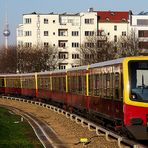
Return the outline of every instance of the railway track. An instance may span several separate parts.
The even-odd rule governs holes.
[[[53,129],[49,127],[46,123],[40,120],[31,114],[23,111],[17,108],[10,106],[0,105],[0,107],[4,107],[10,110],[14,113],[21,116],[22,118],[26,119],[33,129],[36,135],[44,147],[45,148],[67,148],[66,144],[63,143]]]
[[[142,148],[146,147],[134,141],[130,140],[125,137],[120,136],[97,125],[96,125],[93,123],[79,116],[74,114],[69,114],[71,113],[67,112],[66,111],[51,105],[35,101],[23,99],[21,98],[10,97],[6,96],[2,96],[2,99],[7,99],[19,101],[27,103],[29,103],[41,106],[42,107],[49,109],[59,114],[64,115],[71,120],[76,122],[78,124],[82,126],[83,127],[88,128],[89,131],[91,131],[95,132],[97,136],[102,136],[100,137],[104,136],[105,137],[107,141],[112,142],[116,141],[118,145],[118,147],[123,147],[123,145],[124,145],[135,148]],[[89,141],[89,139],[85,140],[84,139],[81,141],[85,143],[83,144],[87,144]]]

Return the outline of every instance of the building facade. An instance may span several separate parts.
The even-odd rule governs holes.
[[[40,14],[35,12],[28,14],[23,14],[23,22],[17,28],[17,46],[30,47],[38,45],[47,46],[49,45],[57,47],[59,49],[58,64],[58,69],[64,69],[72,67],[80,66],[80,54],[78,50],[82,44],[84,44],[87,37],[96,35],[96,33],[100,36],[105,35],[110,40],[116,42],[120,36],[124,36],[128,35],[130,22],[129,17],[131,13],[127,11],[125,12],[102,11],[95,11],[91,8],[88,12],[84,12],[73,14],[69,14],[65,13],[61,14],[56,14],[52,13],[46,14]]]
[[[139,41],[139,47],[143,55],[144,54],[148,54],[148,13],[140,12],[142,13],[140,13],[136,15],[132,15],[131,18],[131,26],[130,24],[131,30],[132,30],[136,33],[135,34]]]
[[[117,42],[119,38],[123,36],[127,36],[127,35],[129,32],[130,18],[131,12],[129,11],[99,11],[97,12],[98,18],[98,23],[99,33],[102,34],[106,35],[108,39],[108,40],[112,41]]]
[[[73,14],[69,14],[65,13],[61,14],[52,14],[54,13],[46,14],[38,14],[34,12],[30,14],[24,14],[23,17],[23,23],[18,25],[17,30],[17,46],[32,47],[35,45],[41,45],[46,46],[50,45],[53,46],[58,47],[59,51],[59,64],[58,68],[63,69],[71,67],[79,66],[80,62],[80,56],[78,50],[77,50],[85,39],[85,36],[87,36],[91,33],[98,30],[97,25],[97,13],[95,12],[89,12]]]

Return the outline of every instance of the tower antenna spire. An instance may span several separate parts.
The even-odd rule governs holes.
[[[8,21],[8,13],[7,2],[6,0],[5,7],[5,25],[3,33],[5,41],[5,48],[7,54],[8,44],[8,38],[10,35],[10,33]]]

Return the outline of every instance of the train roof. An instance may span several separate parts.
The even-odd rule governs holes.
[[[88,66],[89,65],[84,65],[86,66],[81,66],[68,69],[66,70],[69,71],[73,71],[82,70],[86,70]]]
[[[89,68],[93,68],[98,67],[108,66],[118,64],[123,62],[124,58],[118,58],[120,59],[111,60],[97,63],[93,64],[91,64]]]
[[[82,70],[86,70],[87,68],[91,69],[92,68],[98,67],[109,66],[118,64],[122,63],[125,58],[130,58],[131,60],[138,59],[146,59],[147,61],[148,57],[148,56],[137,56],[133,57],[128,57],[120,58],[112,60],[101,62],[89,65],[81,66],[68,69],[59,70],[49,71],[42,72],[32,73],[27,73],[19,74],[21,73],[17,74],[0,74],[0,77],[9,77],[24,76],[31,76],[36,74],[39,75],[44,75],[48,74],[51,75],[49,74],[64,73],[74,71]]]

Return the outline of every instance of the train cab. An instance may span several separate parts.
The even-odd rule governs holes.
[[[135,136],[134,138],[141,140],[143,140],[148,139],[148,57],[138,57],[134,58],[127,58],[124,62],[124,107],[124,123],[127,129]]]

